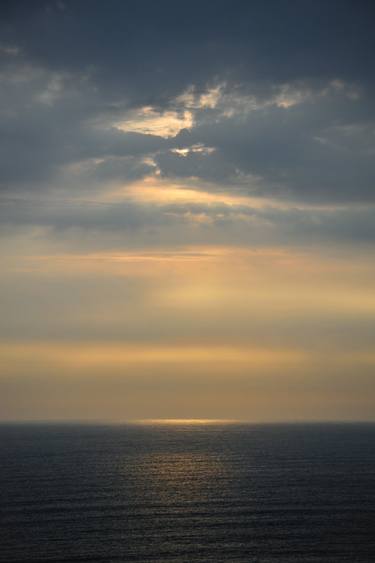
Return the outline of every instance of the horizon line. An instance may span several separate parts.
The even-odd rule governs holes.
[[[149,418],[118,420],[104,419],[8,419],[0,420],[0,425],[44,424],[75,425],[109,425],[113,426],[130,425],[138,426],[147,425],[193,425],[197,426],[202,425],[246,425],[301,424],[375,424],[375,419],[296,419],[262,420],[231,419],[223,418],[172,418]]]

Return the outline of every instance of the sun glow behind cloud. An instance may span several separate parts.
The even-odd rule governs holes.
[[[171,111],[159,112],[151,107],[145,107],[134,111],[122,121],[115,123],[115,127],[124,132],[134,132],[151,135],[150,134],[167,138],[175,136],[180,130],[187,128],[191,128],[193,124],[193,116],[191,112],[186,110],[179,111]]]
[[[254,207],[263,207],[268,204],[260,198],[245,196],[238,194],[231,194],[227,191],[219,192],[205,191],[202,185],[199,188],[188,184],[177,184],[177,183],[158,180],[154,178],[150,178],[141,182],[133,184],[118,192],[113,194],[115,196],[121,196],[126,199],[132,199],[136,201],[159,204],[164,204],[168,203],[173,204],[185,203],[206,204],[222,204],[230,206],[238,205],[242,205]]]

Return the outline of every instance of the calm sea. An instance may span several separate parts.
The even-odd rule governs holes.
[[[0,425],[0,561],[8,563],[16,561],[107,562],[256,562],[260,563],[375,562],[375,424],[229,425],[154,424],[148,425],[85,426],[80,425]]]

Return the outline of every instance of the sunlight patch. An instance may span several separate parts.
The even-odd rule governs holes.
[[[173,111],[159,112],[148,106],[135,111],[130,114],[128,119],[114,124],[117,128],[125,132],[135,132],[143,134],[149,134],[159,136],[166,138],[172,137],[179,133],[182,129],[190,129],[193,125],[193,117],[191,112],[186,110],[181,112]]]

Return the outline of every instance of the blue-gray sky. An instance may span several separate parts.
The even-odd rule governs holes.
[[[0,324],[0,347],[5,359],[0,379],[2,418],[109,418],[205,416],[262,420],[296,418],[372,418],[375,398],[373,340],[375,325],[374,268],[375,218],[375,137],[374,2],[302,0],[209,2],[58,0],[11,1],[0,6],[0,201],[3,315]]]

